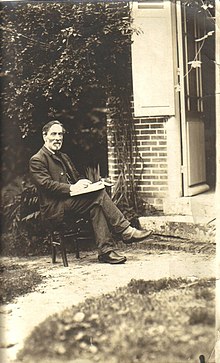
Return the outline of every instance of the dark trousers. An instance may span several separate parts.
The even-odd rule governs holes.
[[[113,202],[105,190],[99,191],[72,197],[69,198],[64,202],[65,214],[68,215],[72,214],[78,216],[83,216],[89,213],[91,218],[92,223],[97,246],[99,255],[113,250],[114,246],[114,241],[111,233],[111,229],[113,229],[115,233],[121,233],[131,224],[125,218],[121,212]]]

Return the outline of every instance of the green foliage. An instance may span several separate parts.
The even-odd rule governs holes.
[[[42,2],[32,3],[5,3],[2,7],[2,28],[3,69],[2,73],[3,83],[3,122],[5,126],[3,142],[4,157],[2,166],[5,184],[13,177],[27,171],[28,159],[34,151],[38,149],[42,141],[39,137],[42,125],[49,119],[59,118],[70,132],[66,137],[66,151],[80,161],[78,167],[99,164],[107,165],[106,112],[110,115],[115,132],[114,136],[120,172],[127,175],[130,180],[132,201],[135,192],[132,146],[134,142],[133,122],[130,107],[131,84],[130,55],[131,35],[133,31],[129,2],[62,3]],[[105,165],[103,176],[107,175],[107,169]],[[126,189],[122,184],[122,192],[126,193]],[[13,147],[17,144],[17,150]]]
[[[2,10],[2,43],[4,52],[3,56],[5,60],[3,68],[4,82],[4,110],[10,122],[18,122],[23,137],[36,130],[39,122],[43,122],[35,113],[39,105],[46,107],[45,116],[57,117],[58,113],[67,110],[61,108],[63,103],[68,104],[72,111],[71,117],[78,109],[80,98],[86,86],[95,86],[108,91],[115,88],[114,79],[119,78],[123,80],[123,70],[125,66],[123,59],[131,42],[130,37],[131,32],[130,23],[129,7],[127,3],[57,3],[41,2],[35,3],[5,4]],[[126,81],[121,88],[126,89]]]
[[[47,237],[39,231],[37,234],[35,233],[30,234],[23,229],[19,229],[16,234],[15,231],[11,232],[2,233],[1,244],[1,252],[2,256],[14,256],[18,257],[25,256],[32,256],[47,255],[50,253],[51,249],[50,243]]]
[[[14,181],[2,190],[2,205],[3,223],[4,229],[16,235],[18,235],[23,229],[31,234],[39,230],[40,222],[40,216],[38,198],[37,192],[35,186],[33,185],[27,180],[18,177]]]
[[[215,0],[203,0],[181,0],[182,4],[191,7],[197,7],[199,11],[203,10],[206,11],[208,9],[213,9],[215,5]]]
[[[1,251],[3,255],[21,256],[28,255],[43,254],[48,253],[50,245],[45,232],[42,227],[37,194],[36,189],[27,179],[19,177],[14,180],[14,182],[3,188],[2,193],[2,236]]]

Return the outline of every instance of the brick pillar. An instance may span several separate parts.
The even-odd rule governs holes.
[[[168,188],[167,165],[167,145],[166,124],[167,120],[164,118],[156,118],[152,119],[144,118],[140,119],[134,119],[133,121],[135,125],[136,139],[136,145],[133,146],[133,154],[134,158],[133,162],[135,165],[135,174],[138,190],[146,203],[153,205],[156,209],[163,210],[163,200],[167,193]],[[113,180],[117,180],[118,168],[113,134],[114,130],[111,120],[108,119],[107,124],[108,130],[107,134],[108,144],[108,153],[109,175]]]

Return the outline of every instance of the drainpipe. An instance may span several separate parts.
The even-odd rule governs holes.
[[[216,158],[217,162],[216,169],[216,191],[215,195],[216,201],[216,268],[217,266],[216,275],[216,337],[217,341],[215,349],[215,356],[216,362],[220,362],[220,0],[216,0],[216,54],[216,154],[217,152]]]

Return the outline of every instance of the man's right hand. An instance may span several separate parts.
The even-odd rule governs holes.
[[[88,187],[88,186],[93,183],[90,180],[86,179],[82,179],[78,180],[75,184],[71,184],[70,187],[70,192],[73,193],[77,193]]]

